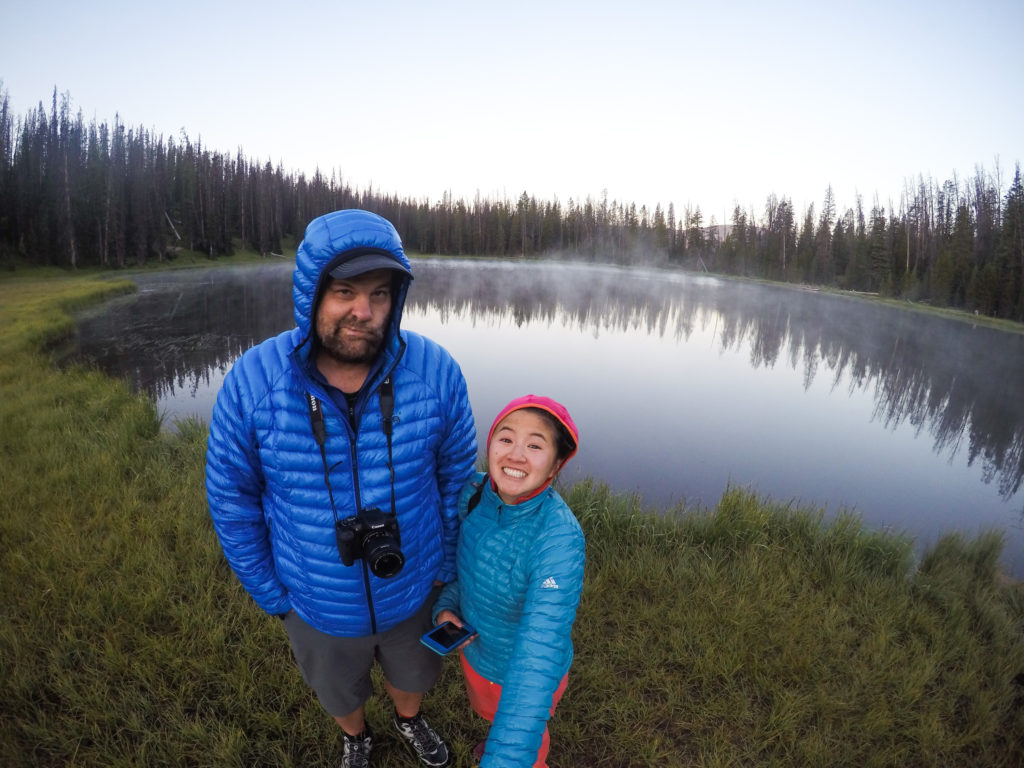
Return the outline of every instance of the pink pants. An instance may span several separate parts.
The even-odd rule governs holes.
[[[502,687],[488,680],[480,675],[474,670],[461,651],[459,655],[464,675],[466,689],[470,703],[475,712],[489,722],[493,722],[501,696]],[[547,768],[546,758],[549,751],[549,730],[545,727],[540,748],[533,768]],[[562,679],[554,694],[550,713],[553,714],[558,703],[567,687],[568,673]]]

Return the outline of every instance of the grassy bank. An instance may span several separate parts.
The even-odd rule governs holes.
[[[1024,759],[1024,599],[1018,587],[997,580],[999,537],[945,538],[915,568],[909,541],[864,530],[853,517],[824,523],[815,512],[781,507],[740,490],[728,490],[714,511],[653,515],[599,485],[582,484],[565,491],[588,536],[588,575],[576,631],[577,656],[567,694],[552,722],[552,766],[1020,766]],[[71,327],[66,310],[125,287],[95,277],[21,275],[0,277],[0,764],[7,766],[332,766],[339,762],[338,732],[307,691],[289,658],[284,629],[253,606],[225,564],[207,515],[202,487],[205,428],[188,423],[173,436],[162,430],[152,404],[94,371],[55,371],[44,350]],[[469,766],[468,751],[486,732],[465,701],[457,665],[451,659],[443,681],[427,700],[426,712],[455,747],[458,765]],[[386,728],[380,727],[376,765],[415,766]],[[370,705],[371,722],[384,724],[384,707],[379,696]]]

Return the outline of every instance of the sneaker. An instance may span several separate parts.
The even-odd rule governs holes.
[[[423,764],[434,767],[446,766],[449,761],[449,753],[446,744],[430,726],[421,714],[417,714],[414,718],[407,720],[399,720],[396,714],[393,720],[395,726],[399,733],[414,751]]]
[[[372,746],[372,734],[367,726],[359,736],[351,736],[344,732],[344,749],[342,761],[342,768],[368,768],[370,754]]]

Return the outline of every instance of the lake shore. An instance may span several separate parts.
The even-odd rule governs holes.
[[[662,513],[596,483],[584,482],[562,491],[584,526],[589,546],[586,586],[574,634],[577,651],[568,692],[551,724],[553,765],[1020,765],[1024,757],[1024,592],[999,577],[1000,537],[945,537],[916,564],[907,539],[865,530],[853,516],[824,523],[819,515],[730,488],[713,510]],[[0,531],[5,619],[0,626],[0,654],[5,661],[0,757],[4,765],[293,765],[337,762],[338,731],[308,693],[292,663],[280,625],[254,608],[225,563],[207,514],[203,489],[204,425],[188,422],[169,435],[150,401],[94,370],[56,370],[47,351],[74,329],[69,311],[129,289],[128,276],[52,272],[0,276],[0,484],[3,488]],[[426,702],[427,715],[453,744],[456,765],[471,765],[469,751],[486,733],[466,702],[455,662]],[[386,732],[377,747],[393,766],[416,764]],[[369,707],[370,720],[383,726],[386,715],[379,695]]]

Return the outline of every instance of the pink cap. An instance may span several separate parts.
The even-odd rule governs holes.
[[[562,466],[575,454],[579,443],[579,435],[578,430],[567,409],[559,403],[547,397],[530,394],[513,400],[500,411],[492,424],[488,434],[487,445],[489,446],[494,432],[499,423],[511,412],[525,408],[539,408],[549,413],[561,424],[567,429],[573,441],[574,445],[572,449],[562,462]]]

